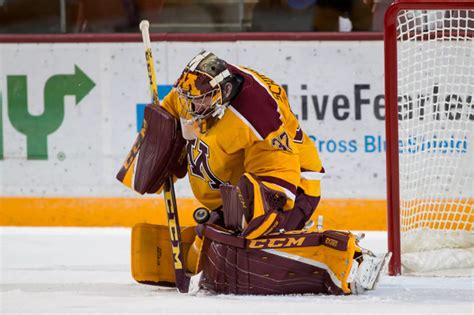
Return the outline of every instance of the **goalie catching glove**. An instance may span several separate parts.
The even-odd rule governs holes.
[[[126,186],[142,194],[159,192],[165,180],[169,176],[174,176],[181,178],[185,176],[187,165],[185,151],[185,141],[182,136],[179,121],[158,105],[147,105],[145,108],[143,126],[133,146],[116,178]]]

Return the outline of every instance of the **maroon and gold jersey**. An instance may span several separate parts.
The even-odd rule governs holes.
[[[187,142],[189,180],[195,197],[205,206],[212,210],[222,205],[219,187],[222,183],[236,184],[244,173],[250,173],[259,177],[268,187],[285,193],[288,198],[285,209],[292,209],[297,189],[301,188],[309,196],[320,196],[320,181],[324,171],[316,147],[306,134],[302,131],[296,118],[291,111],[285,89],[267,77],[251,69],[229,65],[230,72],[234,75],[241,75],[244,79],[240,92],[228,107],[224,115],[204,134],[199,134],[198,138]],[[176,92],[174,88],[165,98],[161,105],[176,118],[183,112]]]

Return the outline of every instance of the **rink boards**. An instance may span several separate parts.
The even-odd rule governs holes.
[[[162,196],[137,196],[114,179],[140,128],[144,105],[150,100],[143,48],[141,42],[112,43],[0,43],[0,180],[1,190],[0,225],[130,226],[137,222],[164,222]],[[385,230],[385,149],[383,79],[383,41],[323,41],[317,40],[295,41],[259,41],[245,40],[209,42],[152,42],[160,98],[164,97],[188,60],[202,49],[211,50],[230,63],[251,67],[267,75],[286,88],[293,111],[299,118],[302,128],[310,137],[319,150],[327,173],[322,184],[323,201],[320,208],[328,228]],[[197,204],[185,179],[175,185],[184,224],[192,224],[190,214]]]

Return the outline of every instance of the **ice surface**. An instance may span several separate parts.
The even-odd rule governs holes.
[[[474,314],[474,279],[468,278],[384,277],[376,290],[361,296],[319,296],[315,295],[295,296],[214,296],[202,293],[192,297],[177,293],[174,289],[142,285],[134,282],[130,273],[130,229],[76,228],[0,228],[0,314],[135,314],[139,313],[158,314],[188,313],[193,314],[253,314],[257,313],[280,314],[306,313],[311,314],[389,314]],[[379,254],[386,250],[385,232],[369,232],[361,245]]]

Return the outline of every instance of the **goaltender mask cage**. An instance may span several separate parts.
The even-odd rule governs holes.
[[[395,1],[385,14],[385,86],[386,108],[388,225],[389,250],[393,252],[390,268],[390,275],[397,275],[401,273],[440,275],[470,275],[474,266],[474,237],[472,229],[473,218],[474,168],[474,1],[427,1]]]

